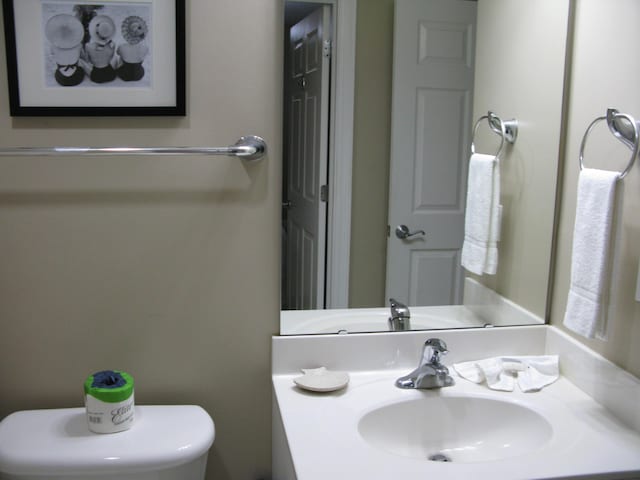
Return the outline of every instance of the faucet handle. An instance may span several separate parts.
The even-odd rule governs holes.
[[[442,340],[438,338],[430,338],[425,342],[423,351],[422,360],[422,364],[429,363],[435,365],[440,365],[440,355],[446,355],[448,352],[446,343]]]

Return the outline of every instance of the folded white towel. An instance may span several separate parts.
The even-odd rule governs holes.
[[[470,159],[469,167],[465,219],[465,232],[461,258],[461,265],[471,272],[480,275],[484,273],[495,274],[497,270],[498,260],[498,253],[497,244],[499,237],[501,218],[500,193],[500,179],[499,160],[493,156],[481,154],[473,154]]]
[[[564,320],[564,324],[567,328],[588,338],[606,338],[606,307],[609,283],[610,251],[610,242],[615,204],[616,183],[620,175],[616,172],[584,168],[579,174],[576,214],[574,229],[570,288]]]
[[[528,356],[494,357],[478,361],[463,362],[454,364],[453,367],[460,376],[475,383],[486,382],[489,389],[505,391],[513,391],[516,382],[522,392],[532,392],[537,391],[557,380],[559,376],[559,359],[557,355],[548,355],[546,356]]]

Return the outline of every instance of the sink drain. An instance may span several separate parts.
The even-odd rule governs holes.
[[[451,458],[444,454],[440,453],[435,453],[437,454],[433,454],[428,457],[428,460],[432,461],[441,462],[451,462]]]

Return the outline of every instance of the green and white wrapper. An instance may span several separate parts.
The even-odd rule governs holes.
[[[119,379],[125,380],[123,385],[94,386],[94,380],[95,376],[106,372],[98,372],[88,377],[84,383],[85,403],[88,425],[90,431],[97,433],[114,433],[130,429],[134,422],[134,382],[133,377],[123,371],[108,371]]]

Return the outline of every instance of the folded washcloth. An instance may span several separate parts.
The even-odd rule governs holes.
[[[610,242],[615,204],[616,185],[620,173],[585,168],[579,174],[576,214],[574,229],[570,287],[564,319],[564,325],[569,329],[588,338],[606,339],[606,307],[609,282],[610,252]]]
[[[499,237],[501,218],[500,191],[500,177],[499,162],[497,157],[481,154],[473,154],[470,159],[469,164],[465,218],[465,231],[461,257],[461,263],[464,268],[473,273],[480,275],[484,273],[495,274],[497,270],[498,260],[498,253],[497,244]]]
[[[547,356],[528,356],[494,357],[478,361],[463,362],[454,364],[453,367],[460,376],[475,383],[486,381],[488,387],[494,390],[513,391],[516,382],[522,392],[532,392],[537,391],[557,380],[559,376],[559,359],[557,355],[549,355]]]

